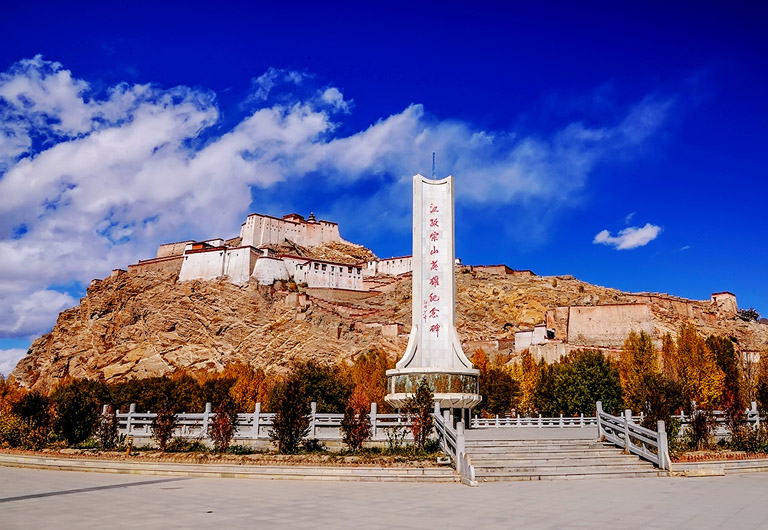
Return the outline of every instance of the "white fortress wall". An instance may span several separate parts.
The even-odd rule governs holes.
[[[192,251],[185,254],[179,275],[179,281],[186,281],[196,279],[201,279],[205,280],[214,279],[224,274],[225,249],[221,248],[208,250]]]
[[[248,284],[258,256],[256,250],[251,247],[239,247],[226,250],[224,272],[229,278],[232,283],[239,285],[244,285]]]
[[[291,275],[288,270],[285,263],[281,258],[273,257],[259,257],[256,261],[255,265],[253,269],[252,277],[256,279],[259,285],[271,285],[277,280],[288,280]]]
[[[283,243],[286,238],[302,246],[317,246],[327,242],[345,242],[340,236],[338,224],[327,221],[316,221],[312,218],[308,221],[295,214],[290,214],[281,219],[260,214],[250,214],[241,226],[240,236],[242,245],[256,247]]]

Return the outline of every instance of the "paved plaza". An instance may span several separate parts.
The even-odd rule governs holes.
[[[317,481],[275,481],[142,476],[36,470],[0,467],[0,529],[60,528],[64,529],[145,528],[361,528],[368,530],[383,528],[465,528],[587,529],[602,528],[693,529],[768,529],[768,474],[751,474],[701,478],[606,479],[482,484],[478,489],[455,484],[327,482]]]

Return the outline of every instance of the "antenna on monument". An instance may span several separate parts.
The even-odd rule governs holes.
[[[435,180],[437,179],[436,170],[436,156],[434,151],[432,154],[432,179]]]

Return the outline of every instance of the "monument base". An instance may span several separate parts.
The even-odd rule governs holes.
[[[441,409],[470,409],[480,403],[482,398],[479,394],[479,369],[465,369],[450,371],[443,368],[420,368],[410,369],[406,368],[389,370],[386,372],[388,380],[387,387],[389,392],[385,397],[385,401],[395,408],[403,408],[406,402],[413,394],[421,379],[425,378],[433,393],[435,402],[438,402]]]

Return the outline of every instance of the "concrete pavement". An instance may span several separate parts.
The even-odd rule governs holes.
[[[300,482],[140,476],[0,468],[0,529],[73,528],[341,528],[519,528],[546,529],[579,528],[722,529],[734,530],[768,528],[768,474],[758,474],[700,478],[648,478],[482,484],[480,488],[468,488],[456,484]]]

